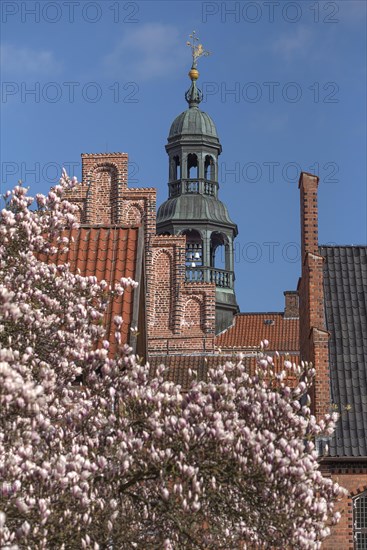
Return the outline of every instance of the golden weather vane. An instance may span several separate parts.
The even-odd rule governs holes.
[[[204,50],[204,49],[203,45],[199,43],[199,39],[196,35],[196,31],[193,31],[189,36],[190,39],[191,37],[191,42],[189,41],[188,40],[186,44],[191,48],[192,52],[192,57],[193,61],[192,65],[192,69],[197,69],[197,61],[199,57],[206,56],[210,56],[211,52]]]

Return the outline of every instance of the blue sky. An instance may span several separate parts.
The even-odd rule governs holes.
[[[215,121],[223,148],[220,158],[220,194],[239,230],[235,249],[236,291],[241,311],[277,311],[283,309],[283,290],[296,288],[300,270],[300,243],[298,177],[300,169],[319,174],[319,240],[321,244],[365,244],[367,235],[366,209],[366,2],[357,0],[327,1],[188,2],[122,1],[3,1],[1,5],[1,167],[3,192],[20,179],[30,186],[32,193],[45,192],[58,178],[64,164],[72,175],[81,176],[80,153],[115,151],[128,152],[130,160],[130,187],[157,187],[159,205],[167,196],[168,161],[164,147],[171,122],[187,106],[183,96],[189,85],[190,52],[185,43],[191,31],[195,30],[211,56],[201,60],[199,85],[206,96],[202,107]]]

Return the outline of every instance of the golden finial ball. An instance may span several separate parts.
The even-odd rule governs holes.
[[[197,69],[193,68],[189,71],[188,75],[192,81],[196,81],[199,77],[199,71]]]

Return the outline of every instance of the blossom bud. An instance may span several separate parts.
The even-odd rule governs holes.
[[[26,521],[22,524],[21,529],[25,536],[27,536],[29,533],[31,528],[29,523]]]
[[[26,504],[23,499],[17,498],[19,499],[16,499],[15,503],[19,511],[23,513],[27,513],[29,509],[29,508]]]

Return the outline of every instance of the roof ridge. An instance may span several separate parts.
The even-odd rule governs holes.
[[[199,358],[213,357],[222,358],[228,355],[228,356],[232,356],[234,355],[229,352],[227,353],[188,353],[168,354],[170,355],[164,354],[158,354],[156,355],[150,354],[150,358],[165,357],[173,358],[176,357],[180,358],[183,357],[201,357]],[[250,351],[245,351],[244,353],[244,357],[254,357],[255,349],[254,352]],[[283,353],[287,353],[289,352],[285,352]],[[248,355],[245,354],[247,353]],[[148,361],[149,363],[149,358]]]
[[[139,229],[144,224],[134,224],[130,225],[118,224],[112,224],[79,224],[78,227],[71,229],[65,229],[68,231],[77,231],[81,229],[85,229],[90,230],[94,229],[95,230],[99,229],[118,230],[125,229],[123,230],[134,229]]]
[[[113,151],[115,152],[99,153],[81,153],[81,156],[88,157],[92,157],[96,156],[105,157],[115,155],[128,155],[128,153],[126,152],[121,152]]]
[[[366,248],[367,250],[367,244],[352,244],[342,245],[336,244],[338,245],[319,245],[319,248]]]
[[[247,315],[283,315],[284,317],[284,312],[280,311],[282,312],[240,312],[236,314],[236,316]]]

